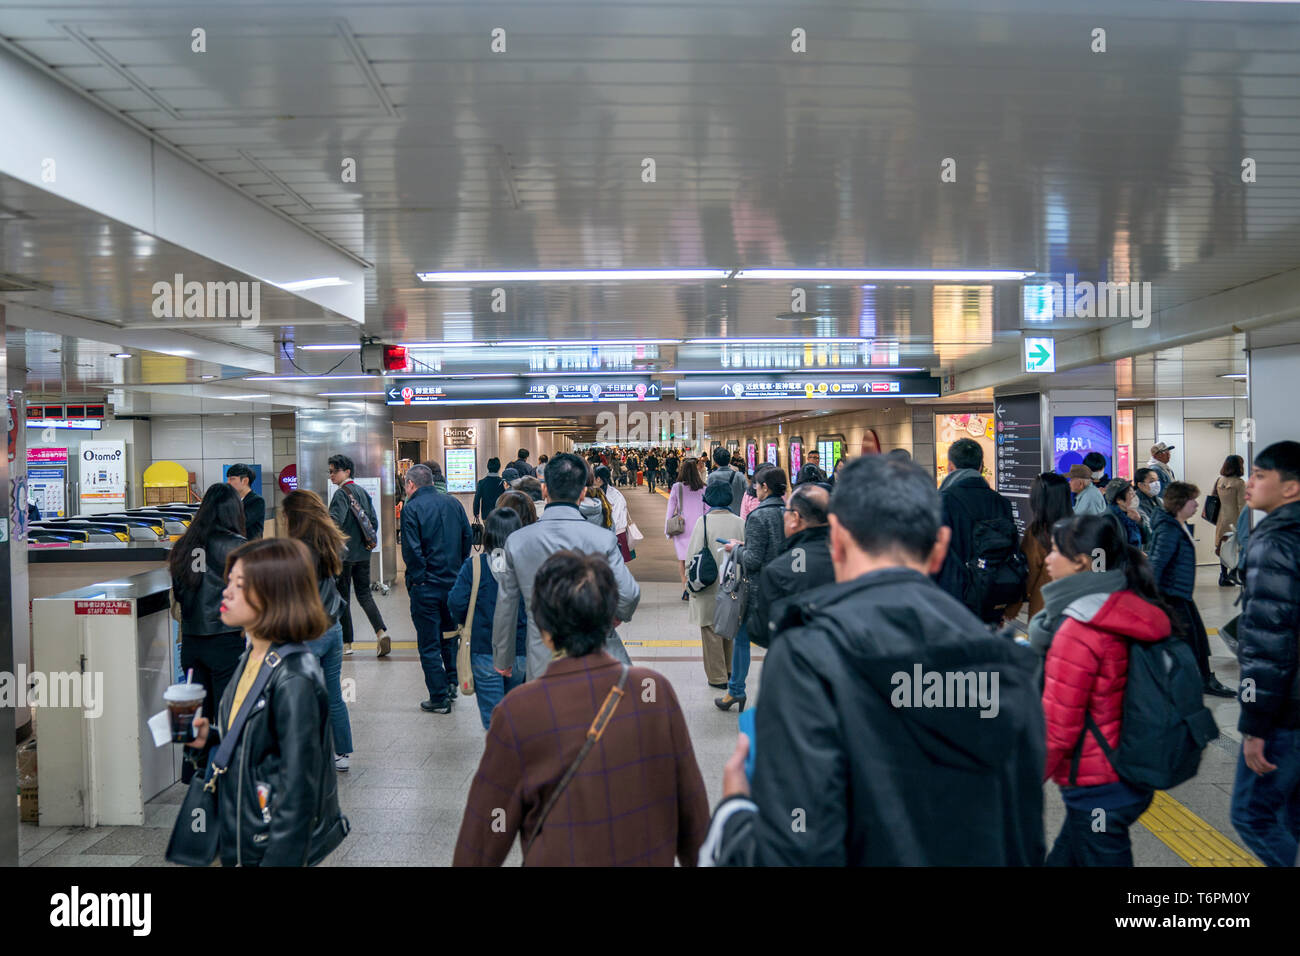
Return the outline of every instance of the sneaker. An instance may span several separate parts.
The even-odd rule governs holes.
[[[450,714],[452,709],[452,703],[450,697],[440,702],[435,702],[432,700],[428,700],[420,702],[420,708],[427,712],[442,714]]]
[[[336,771],[341,772],[348,772],[350,768],[350,754],[335,754],[335,763]]]
[[[377,634],[377,657],[382,658],[388,655],[391,651],[391,640],[385,631],[381,629]]]
[[[353,653],[352,644],[344,644],[343,655],[346,656],[351,656]]]

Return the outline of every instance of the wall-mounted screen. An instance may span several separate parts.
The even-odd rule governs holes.
[[[752,476],[755,472],[756,468],[757,446],[757,442],[751,440],[747,443],[746,452],[747,475]]]
[[[791,437],[789,441],[789,456],[792,476],[797,476],[803,465],[803,440],[799,437]]]
[[[1066,474],[1072,465],[1080,463],[1091,452],[1097,452],[1104,456],[1106,462],[1104,470],[1108,474],[1113,474],[1113,424],[1110,415],[1097,416],[1056,416],[1053,421],[1053,468],[1057,473]]]
[[[445,473],[448,493],[474,493],[476,485],[476,449],[472,447],[463,448],[444,448]]]
[[[766,461],[774,466],[779,465],[778,445],[774,442],[768,442],[766,448]]]

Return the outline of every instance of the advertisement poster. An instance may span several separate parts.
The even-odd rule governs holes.
[[[1104,456],[1106,462],[1104,470],[1108,474],[1113,474],[1113,437],[1112,420],[1110,416],[1056,416],[1053,421],[1053,470],[1064,475],[1073,464],[1082,463],[1084,457],[1091,452],[1097,452]]]
[[[774,466],[778,464],[778,447],[776,443],[769,442],[767,445],[767,450],[766,461]]]
[[[447,483],[447,491],[452,494],[463,493],[474,493],[476,485],[476,449],[472,447],[444,448],[444,472]]]
[[[802,440],[798,439],[792,439],[789,443],[789,454],[792,474],[797,475],[801,469],[803,464],[802,453]]]
[[[36,506],[42,518],[67,517],[65,493],[65,469],[61,467],[28,467],[27,474],[27,500]]]
[[[100,514],[124,509],[126,505],[126,450],[124,441],[82,441],[79,446],[79,477],[80,514]]]
[[[756,463],[757,447],[756,443],[751,441],[747,443],[746,452],[747,474],[752,476],[756,469]]]
[[[984,452],[982,474],[992,487],[994,483],[994,463],[996,458],[995,425],[994,414],[988,413],[949,414],[935,414],[936,481],[941,485],[948,472],[947,450],[957,439],[970,438],[978,442]]]
[[[64,447],[28,447],[26,455],[28,465],[38,465],[58,463],[63,465],[68,459],[68,449]]]

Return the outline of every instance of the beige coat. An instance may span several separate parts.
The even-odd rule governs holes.
[[[710,509],[697,521],[691,535],[687,550],[687,563],[688,569],[693,556],[704,546],[704,530],[706,517],[711,549],[720,571],[725,557],[724,545],[715,540],[719,538],[744,540],[744,521],[726,508]],[[702,592],[689,594],[689,621],[698,626],[712,626],[718,587],[716,582]]]
[[[1239,477],[1228,478],[1220,476],[1216,482],[1213,491],[1219,495],[1221,506],[1216,524],[1215,543],[1217,550],[1227,532],[1234,530],[1236,523],[1245,504],[1245,481]]]

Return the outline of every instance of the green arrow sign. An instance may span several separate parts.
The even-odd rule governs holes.
[[[1055,372],[1054,340],[1050,338],[1025,338],[1025,372]]]

